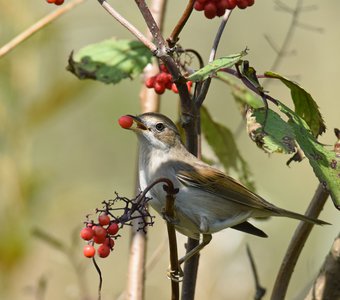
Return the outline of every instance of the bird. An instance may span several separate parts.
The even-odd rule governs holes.
[[[171,119],[160,113],[149,112],[137,116],[131,115],[124,116],[130,119],[130,125],[123,127],[136,133],[139,141],[138,159],[139,179],[140,190],[143,190],[160,178],[168,178],[178,190],[175,200],[174,217],[172,221],[177,231],[188,237],[198,240],[203,239],[198,245],[179,260],[179,264],[181,264],[203,249],[212,240],[212,234],[227,228],[231,228],[261,237],[267,237],[266,233],[248,222],[249,218],[280,216],[291,218],[314,224],[322,225],[330,223],[277,207],[253,192],[236,180],[199,159],[188,151],[182,142],[178,129]],[[161,185],[154,185],[147,194],[151,197],[150,204],[158,213],[162,215],[166,199],[166,193]]]

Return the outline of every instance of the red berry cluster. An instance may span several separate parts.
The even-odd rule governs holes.
[[[175,83],[172,82],[172,76],[167,69],[165,65],[160,65],[160,73],[159,73],[154,76],[150,77],[146,79],[145,84],[147,88],[153,88],[157,94],[162,94],[164,93],[166,89],[171,90],[175,93],[179,93]],[[187,84],[190,93],[190,90],[192,86],[192,82],[188,81]]]
[[[93,244],[98,244],[100,245],[97,250],[98,255],[103,258],[107,257],[113,249],[115,242],[116,236],[119,230],[119,226],[115,220],[111,220],[109,215],[105,213],[101,213],[98,217],[98,224],[92,223],[94,222],[87,223],[86,227],[81,230],[80,234],[81,238],[89,242],[84,248],[83,251],[84,256],[91,258],[95,256],[96,250]]]
[[[46,0],[46,2],[51,4],[54,3],[56,5],[62,5],[64,2],[64,0]]]
[[[194,9],[198,11],[204,11],[204,15],[209,19],[213,19],[214,17],[219,16],[219,17],[224,15],[226,9],[231,10],[235,8],[236,6],[241,9],[244,9],[254,4],[255,0],[196,0],[194,5]]]

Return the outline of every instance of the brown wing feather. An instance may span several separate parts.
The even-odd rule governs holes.
[[[263,210],[264,209],[270,211],[272,215],[277,213],[275,206],[266,201],[262,198],[249,190],[234,179],[228,176],[216,169],[212,168],[207,168],[199,166],[194,169],[196,170],[184,171],[179,171],[177,178],[185,185],[195,187],[206,191],[229,201],[232,201],[250,208]]]

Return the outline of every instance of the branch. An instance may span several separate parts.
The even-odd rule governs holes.
[[[189,0],[189,2],[187,5],[183,14],[178,22],[167,40],[170,47],[170,48],[175,46],[179,39],[179,37],[178,37],[186,23],[190,16],[192,12],[194,4],[196,0]]]
[[[127,20],[116,11],[109,3],[104,0],[98,0],[98,1],[105,10],[112,16],[122,25],[127,29],[140,41],[148,48],[151,50],[149,51],[155,52],[158,48],[148,39],[135,27]]]
[[[178,188],[176,191],[171,181],[170,185],[168,182],[164,189],[167,193],[166,198],[166,202],[164,214],[166,220],[168,235],[169,242],[170,260],[170,271],[171,287],[172,293],[171,300],[179,300],[179,282],[183,276],[182,272],[180,268],[178,260],[177,243],[175,228],[173,224],[173,220],[175,219],[175,214],[174,209],[175,199],[174,195],[178,192]]]
[[[284,299],[286,294],[291,277],[298,259],[302,251],[304,245],[314,225],[315,224],[308,223],[301,221],[296,229],[294,234],[289,245],[277,276],[272,293],[270,300]],[[322,210],[327,199],[329,194],[323,187],[321,183],[320,183],[306,211],[305,215],[312,218],[317,218]]]
[[[16,47],[27,39],[34,35],[37,32],[42,29],[61,16],[72,9],[76,6],[84,2],[84,0],[73,0],[73,1],[54,11],[41,19],[25,30],[10,41],[6,44],[0,48],[0,57],[4,56]]]
[[[340,287],[339,283],[340,273],[340,233],[334,241],[331,249],[325,260],[323,265],[318,276],[315,281],[305,300],[311,300],[334,299],[340,299]]]

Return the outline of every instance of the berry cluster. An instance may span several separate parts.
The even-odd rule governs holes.
[[[225,12],[226,9],[231,10],[235,8],[236,6],[241,9],[244,9],[254,4],[255,0],[196,0],[194,5],[194,9],[198,11],[204,11],[204,15],[209,19],[212,19],[217,16],[223,16]]]
[[[88,215],[85,222],[85,226],[80,233],[80,237],[87,242],[83,249],[84,256],[90,258],[94,257],[97,251],[98,256],[104,258],[108,256],[113,249],[116,239],[121,235],[117,235],[118,231],[125,225],[132,225],[131,222],[134,219],[138,219],[139,226],[138,230],[144,230],[148,226],[152,226],[154,217],[150,215],[147,209],[147,202],[151,199],[140,193],[136,198],[130,199],[123,197],[119,197],[117,193],[115,199],[106,200],[102,202],[104,208],[95,210],[98,215],[95,220],[90,220]],[[118,212],[123,212],[119,215],[113,215]],[[95,244],[99,245],[98,249],[95,248]],[[132,119],[129,115],[124,117],[128,118]]]
[[[178,93],[178,90],[176,84],[172,82],[172,76],[167,69],[165,65],[161,64],[160,67],[160,72],[154,76],[150,77],[146,79],[145,84],[147,88],[153,88],[156,93],[158,94],[162,94],[164,93],[166,89],[171,90],[175,93]],[[188,81],[187,86],[190,92],[192,86],[192,82]]]
[[[98,218],[98,224],[92,223],[87,223],[86,227],[81,230],[80,234],[81,238],[89,242],[89,244],[84,247],[83,252],[85,256],[90,258],[94,256],[96,251],[94,244],[98,244],[100,245],[97,250],[98,255],[103,258],[107,257],[113,249],[115,243],[114,239],[117,239],[117,234],[119,230],[119,226],[115,220],[111,220],[109,215],[105,213],[101,213]]]
[[[59,5],[58,6],[63,4],[64,2],[64,0],[46,0],[46,2],[51,4],[54,3],[55,5]]]

